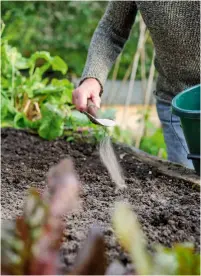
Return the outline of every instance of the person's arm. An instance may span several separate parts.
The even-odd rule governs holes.
[[[82,111],[87,109],[87,99],[91,99],[98,108],[100,105],[100,94],[109,72],[116,59],[123,49],[124,45],[128,38],[137,13],[137,9],[136,5],[134,1],[110,1],[104,14],[95,31],[91,41],[85,66],[82,76],[81,80],[80,85],[73,93],[73,101],[77,109]]]

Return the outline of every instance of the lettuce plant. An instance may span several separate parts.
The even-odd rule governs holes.
[[[45,139],[51,140],[63,134],[65,120],[69,115],[71,107],[73,85],[68,79],[58,79],[54,78],[51,80],[43,76],[50,68],[55,72],[59,72],[65,76],[68,68],[66,63],[58,56],[52,57],[49,52],[43,51],[36,52],[29,58],[23,58],[16,48],[10,46],[3,36],[1,42],[1,59],[2,63],[1,86],[1,116],[2,126],[10,126],[18,128],[28,128],[38,132],[39,135]],[[23,74],[24,69],[28,73],[27,75]]]

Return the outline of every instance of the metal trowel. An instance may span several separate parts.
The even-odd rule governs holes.
[[[88,110],[90,112],[83,111],[84,114],[89,118],[92,123],[107,127],[111,127],[115,126],[116,122],[110,119],[103,119],[95,117],[98,115],[96,115],[98,110],[97,108],[91,100],[88,100],[87,104]]]

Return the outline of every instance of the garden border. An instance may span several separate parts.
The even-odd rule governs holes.
[[[161,159],[155,156],[153,156],[147,153],[132,146],[125,145],[120,143],[116,144],[126,149],[131,150],[136,159],[144,163],[146,163],[156,168],[157,170],[165,175],[169,176],[189,182],[193,185],[200,186],[200,178],[194,171],[194,170],[189,169],[179,164],[171,162],[170,161]]]

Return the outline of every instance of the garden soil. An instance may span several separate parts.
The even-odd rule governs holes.
[[[98,146],[84,143],[70,143],[63,139],[59,139],[50,142],[43,140],[37,136],[23,131],[19,131],[11,129],[2,129],[1,132],[2,157],[1,162],[1,191],[2,219],[12,219],[21,214],[23,206],[23,202],[29,187],[37,187],[42,193],[46,185],[46,175],[50,166],[57,164],[60,160],[71,156],[73,160],[82,185],[82,189],[80,197],[81,201],[80,206],[73,214],[69,215],[65,218],[65,222],[66,228],[64,232],[63,243],[61,250],[61,255],[62,261],[68,268],[72,265],[77,251],[81,247],[89,229],[93,225],[100,225],[104,230],[104,234],[107,245],[107,254],[109,262],[115,258],[119,260],[129,268],[130,264],[129,258],[118,244],[112,231],[111,218],[115,202],[122,200],[130,203],[133,209],[136,213],[148,240],[148,248],[150,249],[155,243],[159,243],[169,247],[178,242],[190,241],[196,244],[196,249],[199,250],[200,246],[200,196],[199,189],[192,187],[192,184],[187,181],[168,176],[162,173],[155,167],[137,160],[130,149],[117,145],[113,148],[122,167],[125,178],[127,189],[121,191],[115,192],[116,187],[112,182],[106,169],[102,164],[100,160]]]

